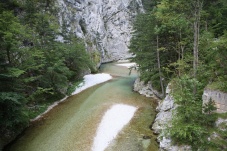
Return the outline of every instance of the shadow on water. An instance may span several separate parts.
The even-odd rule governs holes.
[[[132,91],[133,83],[137,75],[136,70],[129,76],[129,72],[128,68],[116,66],[114,62],[101,66],[101,72],[109,73],[115,77],[111,80],[88,89],[76,95],[70,97],[65,101],[61,103],[48,113],[41,119],[32,123],[30,127],[25,130],[22,135],[15,140],[7,149],[11,151],[87,151],[91,150],[97,128],[105,112],[114,104],[128,104],[137,107],[138,109],[130,123],[124,127],[115,140],[107,147],[106,151],[154,151],[158,150],[157,144],[155,140],[156,137],[149,128],[155,117],[155,101],[150,98],[147,98]]]

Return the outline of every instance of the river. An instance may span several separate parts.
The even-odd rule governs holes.
[[[158,150],[158,145],[155,141],[156,137],[149,128],[155,117],[155,110],[156,104],[154,100],[140,95],[132,90],[133,83],[138,74],[135,70],[129,76],[129,70],[125,67],[117,66],[116,63],[109,63],[101,66],[101,72],[111,74],[114,78],[109,81],[92,87],[85,90],[78,94],[71,96],[65,101],[61,103],[46,114],[40,119],[34,122],[32,122],[30,127],[26,129],[23,133],[17,140],[13,142],[7,150],[14,151],[88,151],[92,150],[99,125],[101,122],[103,117],[108,110],[115,105],[125,105],[133,107],[137,109],[129,123],[124,126],[113,140],[111,140],[105,149],[105,151],[154,151]],[[148,140],[143,138],[147,136],[151,137]]]

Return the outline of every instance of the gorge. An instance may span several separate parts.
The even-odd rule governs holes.
[[[100,1],[88,0],[83,1],[77,0],[56,0],[53,7],[46,2],[47,6],[57,10],[57,17],[62,35],[58,34],[55,40],[58,42],[64,43],[69,42],[64,38],[72,33],[84,43],[87,52],[91,54],[97,67],[98,67],[103,63],[133,57],[128,51],[128,48],[132,30],[132,23],[135,17],[138,13],[143,12],[142,2],[139,0],[121,0],[115,1],[109,0],[98,0]],[[92,136],[87,140],[88,135],[80,135],[83,133],[94,133],[95,127],[85,127],[91,123],[97,125],[99,120],[105,109],[110,108],[109,104],[104,102],[104,107],[96,112],[90,119],[89,116],[96,108],[87,108],[86,106],[90,107],[94,105],[105,98],[103,94],[101,100],[99,95],[97,101],[93,100],[92,91],[88,91],[92,96],[89,100],[90,104],[85,101],[76,100],[75,104],[82,103],[81,105],[75,105],[76,109],[70,109],[67,106],[64,110],[71,113],[61,113],[53,116],[57,118],[62,115],[64,119],[57,119],[55,125],[53,120],[49,120],[49,115],[53,112],[59,112],[58,108],[65,105],[61,101],[57,103],[59,107],[53,106],[53,109],[36,119],[22,135],[18,140],[19,144],[11,147],[7,147],[6,150],[35,150],[56,150],[60,149],[67,150],[66,148],[72,151],[73,143],[66,143],[71,138],[66,138],[71,134],[73,124],[79,130],[83,122],[84,126],[84,131],[74,132],[79,134],[70,137],[77,139],[78,147],[82,150],[87,150],[93,138]],[[153,109],[156,103],[131,92],[131,88],[132,84],[135,79],[135,73],[131,76],[134,78],[128,78],[128,71],[126,67],[117,67],[121,69],[118,72],[114,64],[109,68],[114,68],[114,71],[104,71],[109,72],[117,78],[113,80],[120,84],[126,84],[127,88],[123,86],[116,88],[116,92],[111,92],[112,99],[108,100],[110,104],[119,103],[128,104],[131,100],[133,101],[131,105],[135,106],[138,110],[132,120],[134,124],[130,124],[130,127],[126,128],[127,133],[117,136],[125,141],[116,142],[108,148],[128,148],[129,143],[135,142],[131,150],[137,150],[139,149],[148,150],[152,149],[157,150],[157,145],[155,141],[155,138],[149,128],[150,123],[154,117]],[[63,120],[72,118],[67,116],[71,116],[73,110],[76,110],[76,115],[72,122],[67,120],[68,126],[66,124],[64,127],[60,128],[66,122]],[[126,91],[126,98],[115,98],[115,94],[120,95],[121,91]],[[38,142],[23,141],[19,140],[32,140],[39,140]],[[115,89],[113,83],[107,89]],[[57,143],[61,146],[54,147],[50,144],[55,144]],[[19,143],[25,143],[28,142],[30,145],[22,145]],[[59,140],[65,137],[66,139],[60,143]],[[42,142],[45,137],[47,139],[43,145]],[[1,147],[6,143],[1,141]],[[47,128],[50,123],[54,124],[48,128]],[[89,129],[93,132],[84,132]],[[110,96],[108,90],[106,96]],[[88,96],[88,92],[82,92]],[[81,139],[85,141],[80,144]],[[68,144],[65,146],[59,144],[64,144],[64,143]],[[20,11],[19,15],[24,15]],[[90,88],[95,92],[95,88]],[[140,98],[145,101],[140,102]],[[66,135],[61,135],[61,133],[66,133]],[[114,144],[118,142],[122,145]],[[87,109],[90,111],[85,113]],[[96,121],[92,121],[93,117]],[[55,139],[52,143],[51,139]],[[64,123],[59,124],[60,121]],[[118,77],[123,77],[123,79],[119,78]],[[72,96],[68,99],[71,100]],[[85,106],[85,108],[81,107],[80,106]],[[44,131],[46,132],[41,132],[39,130]],[[85,96],[80,97],[85,98]],[[148,140],[147,135],[149,135]]]
[[[35,0],[2,0],[0,4],[0,120],[0,150],[11,141],[3,150],[77,150],[81,151],[120,150],[141,150],[145,151],[156,150],[166,151],[191,150],[226,150],[227,122],[227,75],[226,53],[227,47],[227,22],[224,17],[227,13],[227,4],[224,0],[210,1],[197,0],[193,1],[177,0],[171,1],[161,0]],[[146,98],[132,91],[132,89],[146,96]],[[138,74],[134,69],[139,70]]]
[[[60,24],[66,26],[68,31],[72,31],[76,36],[83,39],[85,43],[87,50],[96,52],[99,57],[101,57],[99,62],[101,63],[132,57],[132,56],[128,51],[129,42],[131,37],[132,27],[132,23],[135,18],[137,14],[143,12],[143,8],[141,0],[59,0],[55,3],[59,8],[58,16]],[[58,39],[64,41],[63,37],[59,36]]]

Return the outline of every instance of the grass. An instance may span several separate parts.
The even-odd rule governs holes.
[[[207,86],[208,89],[215,90],[219,90],[223,92],[226,92],[227,94],[227,82],[225,81],[215,81],[217,82],[213,82]]]

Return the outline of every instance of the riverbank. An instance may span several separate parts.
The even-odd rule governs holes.
[[[73,95],[77,94],[81,92],[86,89],[98,84],[105,82],[112,79],[112,76],[109,74],[104,73],[101,73],[97,74],[89,74],[84,76],[83,78],[83,82],[76,87],[74,92],[71,94]],[[55,107],[60,103],[66,100],[69,96],[65,96],[64,98],[60,100],[55,102],[51,105],[48,107],[46,111],[39,115],[35,118],[30,120],[32,122],[40,119],[41,118],[47,113]]]
[[[157,91],[152,88],[152,84],[149,82],[146,84],[138,78],[137,78],[134,84],[134,91],[136,91],[142,95],[147,96],[145,97],[155,98],[158,103],[158,107],[157,105],[156,110],[157,113],[154,121],[152,125],[150,126],[155,134],[158,135],[157,140],[157,141],[159,144],[159,150],[162,151],[186,151],[190,150],[190,147],[188,146],[176,146],[172,145],[172,143],[171,138],[167,137],[164,137],[164,134],[166,130],[166,125],[169,124],[172,119],[172,113],[176,108],[177,107],[174,103],[174,102],[173,98],[169,95],[170,91],[170,85],[167,86],[166,91],[166,97],[162,100],[158,98],[161,98],[161,94],[157,93],[159,92]]]

